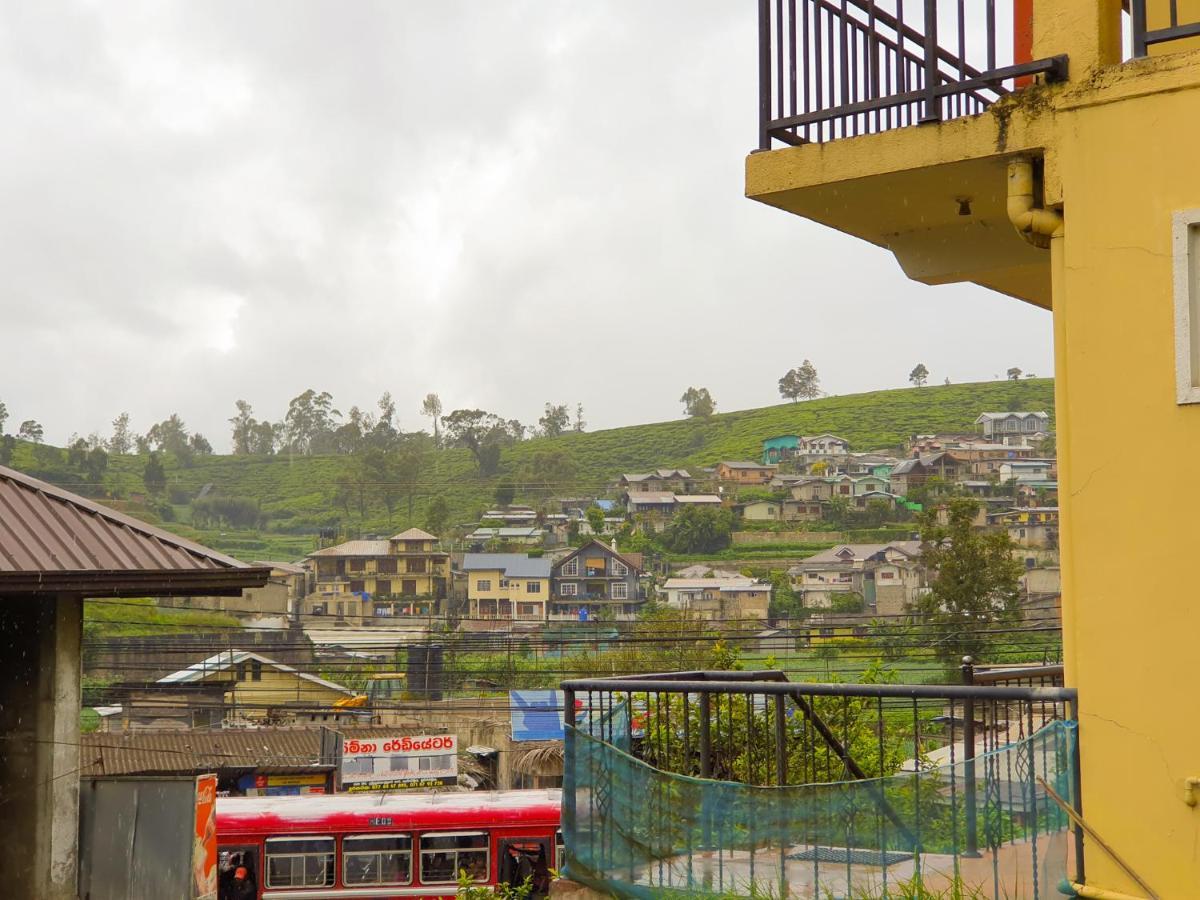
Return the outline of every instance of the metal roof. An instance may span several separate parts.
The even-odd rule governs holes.
[[[414,527],[394,536],[390,539],[394,541],[403,540],[420,540],[424,541],[437,540],[437,537],[420,529]]]
[[[266,584],[270,569],[249,565],[14,470],[0,466],[0,593],[83,593],[89,596],[240,593],[241,589]]]
[[[463,558],[462,571],[495,570],[502,570],[507,577],[549,578],[551,573],[551,561],[546,558],[532,558],[524,554],[502,553],[466,553]]]
[[[276,669],[349,696],[355,696],[355,692],[345,687],[304,672],[251,651],[243,650],[226,650],[186,668],[157,679],[159,684],[182,683],[201,681],[212,674],[228,670],[238,664],[250,660],[255,660]]]
[[[331,766],[321,764],[321,730],[317,728],[277,729],[234,729],[182,732],[153,730],[86,734],[81,736],[81,775],[113,775],[211,771],[232,768],[261,768],[276,771],[297,771],[328,770]]]

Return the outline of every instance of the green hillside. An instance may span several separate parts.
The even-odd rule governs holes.
[[[719,414],[707,420],[681,420],[530,440],[505,448],[497,476],[481,477],[466,449],[430,452],[413,491],[411,523],[407,496],[401,499],[390,517],[377,497],[368,496],[365,517],[353,505],[348,513],[334,502],[335,479],[352,465],[350,457],[220,456],[199,457],[185,468],[166,458],[170,502],[142,507],[135,495],[143,493],[144,456],[113,457],[102,485],[109,497],[128,502],[131,514],[168,519],[171,528],[243,558],[296,557],[310,550],[320,528],[337,528],[343,533],[391,532],[424,521],[425,507],[434,496],[444,497],[451,511],[450,523],[473,523],[490,503],[501,478],[515,482],[517,503],[547,496],[585,496],[603,493],[619,474],[663,466],[705,467],[724,459],[758,459],[763,439],[777,434],[833,432],[849,440],[856,451],[894,447],[913,433],[972,430],[975,417],[984,410],[1045,409],[1053,414],[1053,380],[1030,379],[870,392]],[[237,532],[192,531],[189,502],[207,485],[211,494],[256,500],[266,521],[261,531]],[[20,444],[12,465],[79,488],[42,458],[36,460],[31,445]]]

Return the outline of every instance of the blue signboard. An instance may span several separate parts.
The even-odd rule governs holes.
[[[510,694],[510,707],[512,738],[513,742],[528,741],[562,740],[564,735],[563,692],[551,690],[512,690]]]

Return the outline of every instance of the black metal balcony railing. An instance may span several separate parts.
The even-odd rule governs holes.
[[[1053,897],[1062,880],[1083,881],[1082,836],[1059,803],[1078,805],[1079,792],[1074,689],[1028,685],[1062,677],[1046,668],[996,674],[992,681],[1027,682],[1016,686],[791,683],[782,672],[692,672],[564,681],[566,720],[563,823],[567,846],[567,876],[620,895],[647,889],[701,893],[750,893],[765,888],[773,896],[885,896],[916,879],[936,895],[943,878],[957,879],[963,895]]]
[[[1188,38],[1200,36],[1200,22],[1180,22],[1177,0],[1168,0],[1167,7],[1168,21],[1164,27],[1148,28],[1147,0],[1131,0],[1129,7],[1130,13],[1130,30],[1133,57],[1144,57],[1148,55],[1150,46]]]
[[[1016,80],[1042,74],[1050,81],[1066,78],[1066,56],[1014,62],[1012,50],[1001,44],[998,35],[1011,33],[1013,0],[782,0],[759,0],[759,150],[771,149],[773,140],[792,145],[820,142],[979,113],[1015,88]],[[952,35],[946,44],[939,42],[939,34]]]

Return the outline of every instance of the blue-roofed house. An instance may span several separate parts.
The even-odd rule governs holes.
[[[477,620],[546,621],[550,589],[551,563],[549,559],[513,553],[466,553],[461,567],[467,577],[468,617]]]

